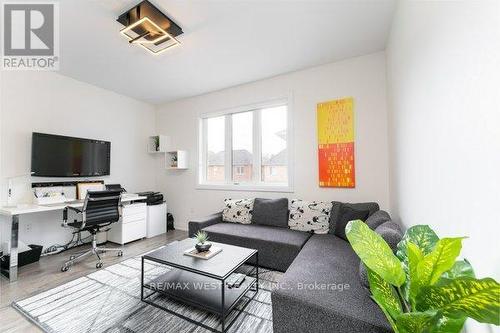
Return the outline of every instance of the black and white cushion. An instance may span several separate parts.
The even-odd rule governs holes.
[[[329,217],[332,207],[332,203],[330,202],[305,201],[297,199],[294,199],[290,201],[289,225],[290,229],[294,230],[310,232],[317,234],[324,234],[328,233],[329,227]]]
[[[252,214],[254,199],[224,199],[225,207],[222,214],[222,220],[225,222],[229,222],[245,224],[250,224],[252,219]]]

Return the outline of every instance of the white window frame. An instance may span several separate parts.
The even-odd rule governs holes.
[[[293,109],[291,96],[272,99],[262,102],[227,109],[215,112],[201,114],[199,118],[198,143],[198,166],[197,189],[206,190],[249,191],[282,192],[293,192],[293,176],[294,172],[293,167]],[[260,116],[261,112],[254,112],[253,127],[253,180],[258,179],[258,181],[246,182],[236,182],[232,180],[232,119],[231,114],[240,113],[259,110],[283,105],[287,105],[287,170],[288,180],[287,184],[271,183],[262,182],[261,151],[261,127]],[[207,119],[221,116],[225,116],[225,182],[206,182],[207,166]]]

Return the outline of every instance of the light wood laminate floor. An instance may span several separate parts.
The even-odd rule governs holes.
[[[70,255],[75,252],[79,252],[85,250],[89,246],[82,246],[56,255],[42,257],[39,262],[20,268],[17,281],[12,283],[2,275],[0,279],[0,332],[18,333],[31,332],[40,332],[42,331],[9,305],[14,301],[21,300],[91,273],[96,271],[95,265],[97,260],[96,256],[91,256],[75,264],[68,272],[60,272],[61,265],[68,260]],[[118,257],[112,252],[103,255],[104,268],[106,267],[156,248],[176,240],[181,240],[187,238],[187,233],[184,231],[174,230],[162,235],[129,243],[123,246],[124,257]],[[104,246],[111,247],[118,247],[117,245],[109,242]]]

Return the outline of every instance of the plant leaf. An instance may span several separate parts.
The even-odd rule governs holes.
[[[463,238],[444,238],[439,240],[433,251],[425,256],[418,264],[416,273],[418,277],[414,280],[417,285],[417,289],[425,286],[429,286],[435,284],[441,276],[445,272],[452,268],[461,250],[461,243]]]
[[[405,300],[410,302],[410,290],[408,254],[408,243],[412,243],[418,247],[421,253],[425,255],[432,251],[439,239],[435,232],[427,225],[416,225],[408,229],[398,245],[396,255],[402,262],[407,278],[406,282],[402,289]]]
[[[407,275],[407,279],[405,288],[408,294],[407,300],[411,300],[410,301],[414,308],[414,299],[418,293],[419,285],[417,280],[417,268],[420,262],[424,259],[424,255],[418,246],[412,243],[413,242],[408,242],[407,245],[408,249],[407,250],[408,256]]]
[[[348,239],[352,247],[365,265],[370,269],[376,273],[386,281],[395,286],[401,286],[404,282],[406,278],[401,263],[395,255],[389,246],[380,235],[371,230],[365,223],[360,220],[355,220],[348,223],[345,230]]]
[[[431,309],[439,310],[445,315],[452,318],[460,318],[464,316],[470,317],[479,322],[500,325],[500,284],[491,278],[479,279],[467,277],[461,277],[451,281],[445,285],[426,287],[423,288],[417,298],[417,307],[419,311],[425,311]]]
[[[423,253],[417,253],[416,246],[410,245],[414,243],[409,242],[409,251],[413,251],[410,255],[412,258],[412,264],[409,281],[408,297],[413,309],[416,307],[416,297],[420,292],[421,288],[435,284],[445,272],[452,268],[455,262],[456,257],[459,255],[461,248],[461,242],[462,238],[443,238],[437,242],[433,251],[422,258],[419,256]],[[415,261],[417,263],[415,269]]]
[[[402,307],[397,293],[394,287],[383,279],[377,274],[368,268],[367,269],[367,273],[370,286],[370,290],[372,294],[373,298],[377,299],[377,303],[382,305],[392,318],[395,318],[399,315],[403,313]]]
[[[434,325],[437,319],[437,311],[431,311],[421,312],[412,312],[406,313],[399,315],[396,319],[396,324],[400,332],[417,333],[421,333],[428,332],[430,328]]]
[[[448,279],[454,279],[460,277],[475,277],[475,274],[473,269],[470,263],[465,259],[460,261],[456,261],[453,266],[450,270],[444,273],[442,277]]]
[[[410,242],[416,245],[422,252],[425,255],[431,252],[435,246],[439,239],[435,232],[427,225],[416,225],[408,229],[400,242],[398,246],[396,254],[401,261],[406,262],[407,260],[407,243]]]
[[[386,317],[386,318],[393,329],[394,331],[394,333],[402,333],[404,332],[400,332],[394,320],[390,315],[385,308],[378,300],[373,297],[372,298],[382,311]]]
[[[455,319],[450,318],[445,316],[441,316],[438,321],[436,325],[432,328],[430,332],[433,333],[460,333],[462,330],[465,323],[467,319],[467,317],[463,317]]]

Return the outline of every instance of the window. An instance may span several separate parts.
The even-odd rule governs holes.
[[[262,113],[261,117],[262,121],[262,170],[261,174],[263,182],[276,183],[281,183],[286,182],[288,178],[287,157],[287,136],[287,110],[286,106],[282,106],[269,109]]]
[[[206,170],[206,180],[210,182],[219,182],[224,181],[225,177],[224,161],[225,151],[225,121],[224,117],[215,117],[207,119],[207,143],[208,157],[206,161],[207,165]]]
[[[252,110],[249,112],[244,112],[233,114],[231,115],[232,129],[232,163],[233,169],[232,180],[235,182],[252,182],[253,152],[253,119],[254,115]]]
[[[204,188],[217,188],[241,190],[269,190],[286,191],[290,190],[289,143],[289,116],[286,101],[282,101],[278,103],[270,103],[207,116],[200,118],[200,157],[199,187]]]

